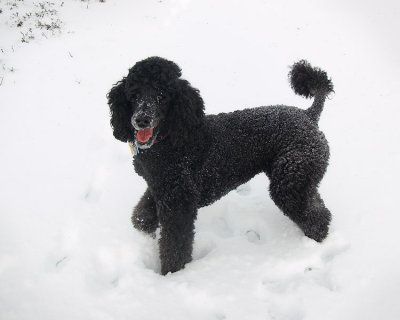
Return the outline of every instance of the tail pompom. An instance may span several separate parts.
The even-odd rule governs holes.
[[[314,96],[318,94],[326,96],[330,93],[334,91],[332,82],[328,77],[327,73],[319,68],[313,67],[305,60],[300,60],[293,65],[289,74],[289,78],[291,86],[295,93],[304,97],[309,98]]]

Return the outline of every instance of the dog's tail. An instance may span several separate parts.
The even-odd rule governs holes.
[[[322,111],[326,97],[332,92],[334,92],[333,85],[326,72],[318,68],[314,68],[305,60],[301,60],[293,65],[289,74],[290,84],[295,93],[303,96],[307,98],[314,97],[314,100],[310,108],[305,111],[312,121],[318,123],[320,115]]]

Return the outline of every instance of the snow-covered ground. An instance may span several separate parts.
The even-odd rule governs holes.
[[[85,320],[164,319],[277,319],[281,320],[342,319],[400,319],[400,219],[398,206],[400,150],[399,108],[400,68],[400,5],[398,1],[346,0],[331,1],[199,0],[163,0],[49,1],[41,23],[59,27],[40,29],[34,18],[27,18],[21,26],[13,13],[20,9],[19,17],[41,8],[34,5],[45,1],[0,0],[0,29],[0,248],[0,320],[63,319]],[[321,245],[306,238],[293,223],[280,213],[268,196],[268,180],[260,175],[213,205],[200,210],[197,222],[193,262],[177,273],[160,276],[156,241],[134,230],[130,223],[131,210],[145,189],[145,183],[133,172],[129,147],[113,139],[105,94],[136,61],[155,54],[175,61],[182,67],[185,78],[201,91],[208,114],[254,106],[282,103],[306,108],[311,102],[293,94],[287,82],[288,66],[302,57],[328,71],[333,80],[336,92],[325,106],[319,125],[330,142],[332,160],[319,190],[334,216],[329,237]],[[21,43],[24,34],[29,43]]]

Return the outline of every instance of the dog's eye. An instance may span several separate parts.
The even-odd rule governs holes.
[[[128,96],[129,100],[133,101],[137,101],[139,99],[139,95],[137,94],[131,94]]]

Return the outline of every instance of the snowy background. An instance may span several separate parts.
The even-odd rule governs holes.
[[[400,319],[400,218],[398,206],[399,176],[400,1],[342,0],[330,1],[204,0],[200,1],[156,0],[56,1],[0,0],[0,320],[63,319],[85,320],[164,319],[248,319],[253,320]],[[319,190],[334,216],[329,237],[321,245],[306,238],[292,222],[280,213],[268,196],[268,180],[260,175],[211,206],[201,209],[197,220],[193,262],[177,273],[161,276],[156,241],[134,230],[130,222],[131,211],[145,189],[145,182],[133,172],[129,147],[112,138],[106,94],[136,61],[155,54],[175,61],[183,68],[183,76],[202,92],[208,114],[262,105],[285,104],[307,108],[311,102],[293,94],[287,80],[288,66],[303,58],[324,69],[332,77],[336,92],[326,104],[319,124],[330,143],[332,160]]]

